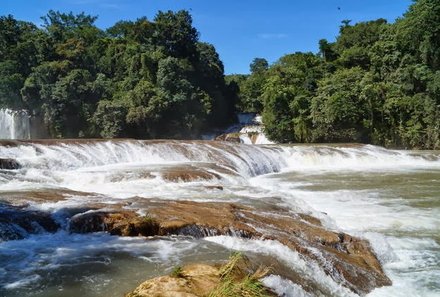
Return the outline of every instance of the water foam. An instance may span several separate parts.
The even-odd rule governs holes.
[[[0,109],[0,139],[31,139],[30,130],[30,118],[26,111],[22,110],[18,111],[14,111],[9,109]]]
[[[262,279],[262,283],[267,287],[272,289],[278,296],[291,297],[313,297],[313,295],[305,291],[300,285],[296,284],[289,280],[283,278],[277,275],[270,275]]]
[[[110,266],[115,257],[121,256],[141,259],[153,263],[169,266],[178,265],[184,255],[192,254],[199,244],[195,240],[180,238],[161,240],[148,240],[141,238],[117,237],[102,233],[88,234],[70,234],[64,231],[53,234],[32,235],[22,240],[7,241],[0,244],[0,289],[13,290],[23,287],[31,287],[36,286],[54,271],[76,267],[96,265]],[[14,261],[7,260],[14,259]]]
[[[331,228],[344,230],[369,239],[394,283],[392,287],[376,289],[371,296],[397,296],[402,292],[410,292],[416,296],[434,296],[438,287],[432,284],[438,279],[439,248],[435,241],[423,239],[423,234],[435,231],[440,222],[437,208],[415,208],[405,199],[394,193],[386,193],[387,184],[376,189],[357,184],[373,175],[395,172],[402,174],[433,171],[437,172],[440,167],[439,152],[411,152],[388,150],[371,145],[348,147],[324,145],[318,146],[255,146],[214,142],[193,142],[116,140],[110,141],[56,142],[52,144],[21,142],[17,145],[0,146],[0,156],[15,159],[24,166],[17,170],[0,172],[0,193],[35,191],[39,189],[71,190],[87,192],[84,196],[64,195],[66,200],[46,203],[31,203],[31,207],[50,211],[61,216],[60,222],[66,219],[57,211],[83,205],[87,202],[114,203],[120,198],[141,197],[163,199],[179,199],[203,201],[234,201],[275,203],[287,206],[294,211],[308,212],[321,219]],[[270,255],[277,258],[322,287],[328,295],[343,296],[354,296],[351,292],[337,284],[316,265],[305,261],[296,253],[277,242],[248,240],[226,237],[215,237],[207,239],[228,248]],[[80,244],[75,243],[76,235],[33,235],[22,241],[23,247],[9,246],[9,250],[18,250],[24,258],[18,259],[16,265],[25,272],[28,263],[47,263],[47,268],[56,267],[62,257],[81,258],[81,254],[63,254],[63,247],[49,246],[51,257],[36,256],[41,248],[60,237],[60,243],[67,241],[66,246],[76,246],[80,249]],[[161,174],[170,169],[190,169],[192,167],[214,173],[219,176],[210,180],[175,181],[163,178]],[[116,242],[100,235],[89,238],[85,235],[82,239],[114,251],[126,245],[136,250],[136,242]],[[25,287],[40,281],[33,271],[19,278],[12,278],[5,281],[11,288]],[[265,280],[275,289],[287,288],[284,294],[301,290],[285,280],[273,276]],[[13,263],[9,262],[9,270],[0,266],[0,277],[11,274]],[[13,242],[0,243],[2,248],[17,243]],[[153,258],[143,255],[138,255],[148,261]],[[176,251],[172,250],[165,258],[170,258]],[[414,239],[413,233],[420,234],[420,238]],[[392,232],[405,235],[400,238]],[[91,246],[88,251],[95,254]],[[165,251],[167,247],[157,247]],[[395,182],[390,188],[398,186]],[[422,185],[415,183],[414,188]]]
[[[385,149],[381,147],[370,145],[361,145],[353,147],[335,146],[319,145],[321,146],[299,146],[283,147],[284,151],[284,157],[287,164],[286,171],[297,171],[307,173],[312,173],[316,171],[345,171],[349,170],[354,171],[377,170],[405,170],[419,168],[440,168],[440,153],[424,152],[415,152]]]
[[[253,240],[224,236],[207,237],[205,240],[219,244],[233,250],[256,253],[259,254],[272,256],[286,264],[290,268],[300,273],[303,277],[320,286],[327,296],[358,296],[348,289],[335,282],[331,277],[326,274],[318,264],[312,261],[307,261],[297,252],[276,241],[270,240]]]

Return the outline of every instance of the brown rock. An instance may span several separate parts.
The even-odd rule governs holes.
[[[161,173],[162,178],[168,181],[177,182],[181,181],[182,182],[189,182],[199,180],[211,180],[216,178],[220,180],[220,175],[201,169],[197,169],[195,167],[190,170],[187,168],[167,170]]]
[[[229,166],[220,166],[216,164],[211,164],[207,163],[202,166],[184,165],[173,166],[162,168],[160,170],[160,174],[162,178],[168,181],[177,182],[190,182],[200,180],[222,179],[220,174],[234,175],[238,174],[230,168],[229,170]]]
[[[73,216],[70,221],[69,230],[74,233],[85,233],[101,231],[108,231],[111,235],[130,236],[152,236],[160,234],[159,225],[155,220],[148,217],[138,217],[134,212],[126,211],[113,212],[95,211],[85,213]]]
[[[24,207],[29,205],[30,202],[38,203],[55,202],[62,201],[66,199],[66,197],[73,196],[83,196],[85,197],[90,195],[90,193],[79,192],[67,189],[36,189],[38,190],[14,191],[2,191],[0,194],[0,200],[7,203],[11,205]]]
[[[127,294],[126,297],[198,297],[204,297],[212,295],[228,297],[223,295],[225,287],[234,292],[234,296],[249,296],[249,290],[243,283],[257,282],[269,272],[269,270],[254,268],[248,258],[240,254],[236,254],[231,256],[230,260],[222,266],[218,265],[194,264],[180,268],[178,274],[172,272],[170,276],[162,276],[146,281],[139,286],[132,292]],[[268,297],[277,296],[266,288],[262,287],[260,292]]]
[[[237,143],[241,143],[240,137],[240,133],[228,133],[220,135],[215,138],[216,141],[224,141]]]
[[[132,292],[127,294],[126,297],[200,297],[207,296],[220,282],[219,269],[210,265],[197,264],[184,267],[182,272],[183,277],[162,276],[147,281],[143,283]]]
[[[113,234],[134,236],[139,235],[149,236],[154,235],[189,235],[197,238],[215,235],[226,235],[250,238],[276,240],[296,251],[319,264],[326,273],[339,283],[359,294],[365,294],[377,287],[391,285],[390,281],[383,271],[379,262],[367,241],[343,233],[339,233],[327,230],[320,223],[318,219],[302,214],[293,214],[278,207],[262,211],[251,207],[228,203],[202,203],[186,201],[154,201],[150,200],[147,209],[149,215],[148,220],[137,217],[135,213],[131,212],[105,213],[101,212],[89,213],[72,218],[73,231],[89,232],[106,230]]]

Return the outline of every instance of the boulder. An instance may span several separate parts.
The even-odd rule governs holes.
[[[21,166],[15,159],[5,158],[0,158],[0,169],[11,170],[20,169],[21,167]]]
[[[125,295],[127,297],[203,297],[208,295],[220,282],[219,269],[209,265],[199,264],[195,264],[184,267],[182,273],[183,277],[163,276],[148,280],[140,285],[132,292]]]
[[[73,233],[88,233],[93,232],[106,231],[113,235],[126,236],[154,236],[160,233],[160,227],[157,221],[146,216],[140,218],[135,212],[125,211],[108,212],[104,211],[90,211],[83,214],[78,214],[72,217],[69,224],[69,231]]]
[[[295,214],[278,207],[264,211],[251,207],[232,203],[179,201],[158,201],[150,200],[147,204],[148,217],[138,217],[135,212],[126,211],[108,212],[92,212],[75,216],[71,222],[71,232],[82,232],[105,231],[118,235],[137,236],[137,235],[152,236],[186,235],[198,238],[216,235],[225,235],[259,239],[276,240],[296,251],[305,257],[319,264],[325,272],[337,282],[350,289],[357,294],[366,294],[375,288],[392,284],[383,271],[381,265],[367,241],[344,233],[331,231],[323,227],[318,219],[304,214]]]
[[[56,221],[52,218],[50,213],[39,211],[30,210],[26,208],[9,205],[0,204],[0,241],[5,240],[14,240],[21,239],[30,234],[34,234],[46,232],[56,232],[60,227]]]

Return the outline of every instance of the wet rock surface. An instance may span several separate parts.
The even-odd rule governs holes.
[[[21,207],[13,206],[0,203],[0,241],[11,240],[15,240],[24,238],[30,234],[35,234],[47,232],[56,232],[60,227],[58,223],[52,218],[51,214],[44,212],[31,210]]]
[[[26,207],[31,204],[50,203],[55,203],[66,200],[70,197],[75,196],[79,197],[81,196],[85,197],[91,195],[88,193],[74,191],[66,189],[38,189],[34,190],[12,191],[0,191],[0,203],[6,203],[14,206],[21,207]],[[90,205],[87,206],[90,207]]]
[[[7,158],[0,158],[0,169],[9,170],[13,170],[22,168],[19,162],[13,159]]]
[[[218,141],[224,141],[236,143],[241,143],[240,136],[240,134],[238,133],[225,133],[227,134],[222,134],[216,137],[215,140]]]
[[[160,235],[160,226],[157,221],[148,217],[141,217],[130,211],[117,211],[113,212],[103,211],[90,211],[83,214],[77,214],[71,218],[69,226],[69,231],[73,233],[88,233],[93,232],[106,231],[113,235],[126,236],[151,236]]]
[[[316,218],[303,214],[296,214],[277,207],[263,211],[252,207],[229,203],[207,203],[184,201],[159,201],[149,200],[144,211],[148,216],[139,216],[133,211],[124,210],[106,211],[93,211],[83,214],[78,214],[71,219],[70,228],[71,232],[82,232],[107,231],[112,234],[126,236],[151,236],[186,235],[198,238],[216,235],[227,235],[245,238],[275,240],[298,252],[302,257],[315,262],[330,276],[337,282],[359,294],[366,294],[375,288],[392,284],[384,273],[378,260],[367,241],[342,233],[330,231],[324,228]]]

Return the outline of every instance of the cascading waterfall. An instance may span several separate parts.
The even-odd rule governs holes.
[[[225,142],[195,141],[145,141],[135,140],[91,141],[87,140],[69,141],[60,140],[55,142],[45,141],[28,143],[22,141],[19,146],[0,146],[0,154],[5,158],[15,159],[26,168],[58,170],[80,170],[84,168],[122,164],[135,164],[152,165],[186,163],[194,162],[201,163],[213,163],[231,169],[243,177],[248,177],[277,172],[281,170],[309,171],[314,170],[340,170],[344,169],[359,170],[405,166],[401,168],[431,166],[440,166],[440,158],[437,153],[423,152],[413,153],[409,151],[402,151],[388,150],[380,147],[369,145],[339,146],[318,145],[312,146],[253,146]]]
[[[211,261],[214,255],[228,255],[230,249],[256,252],[273,257],[311,279],[336,296],[355,296],[329,278],[314,263],[308,263],[289,249],[276,242],[252,241],[226,236],[197,240],[185,238],[149,241],[111,237],[104,234],[71,235],[65,229],[53,234],[19,234],[24,239],[1,242],[1,215],[12,211],[2,207],[1,201],[25,201],[29,209],[49,212],[63,224],[70,209],[80,209],[88,203],[94,205],[125,203],[141,204],[143,199],[157,199],[234,202],[251,204],[264,203],[286,207],[295,212],[304,211],[321,219],[326,226],[349,232],[369,239],[393,282],[393,286],[372,291],[371,296],[397,296],[400,291],[415,296],[434,296],[440,289],[435,283],[440,275],[440,247],[438,240],[440,221],[438,196],[440,180],[440,153],[389,150],[371,145],[332,145],[290,146],[274,145],[260,146],[210,141],[71,140],[50,141],[21,141],[0,143],[0,155],[17,161],[22,166],[15,170],[0,170],[0,294],[16,297],[41,289],[41,296],[48,295],[62,287],[69,288],[72,269],[81,276],[77,291],[63,292],[67,296],[77,296],[86,290],[92,296],[119,296],[147,277],[137,271],[157,271],[157,267],[172,267],[183,256],[193,261],[202,255]],[[265,279],[265,283],[286,296],[315,296],[292,283],[275,275]],[[168,172],[207,172],[210,179],[205,179],[203,174],[192,180],[166,179]],[[121,289],[119,280],[127,281],[127,273],[132,273],[134,281]],[[4,227],[4,232],[17,232],[9,225]],[[61,193],[62,199],[55,198],[53,193]],[[86,264],[96,268],[82,270]]]
[[[31,139],[30,126],[30,118],[27,112],[23,110],[16,111],[9,109],[0,109],[0,139]]]

